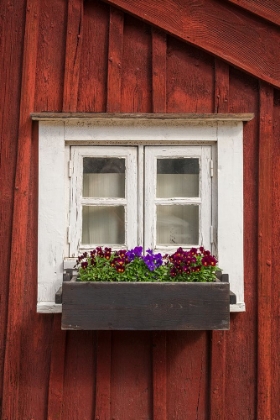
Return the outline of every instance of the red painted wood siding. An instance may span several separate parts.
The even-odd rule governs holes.
[[[278,420],[280,411],[278,393],[280,386],[279,353],[279,318],[280,274],[278,245],[280,230],[280,139],[280,91],[208,54],[100,1],[83,1],[3,0],[0,12],[2,58],[0,68],[1,91],[0,196],[1,279],[0,286],[0,395],[2,403],[2,420],[114,420],[228,420]],[[194,113],[229,112],[255,112],[255,118],[244,126],[244,213],[245,297],[247,312],[231,315],[231,330],[227,332],[100,332],[60,331],[60,315],[36,315],[37,215],[37,176],[38,172],[36,123],[32,125],[28,114],[35,111],[128,112],[190,112]]]

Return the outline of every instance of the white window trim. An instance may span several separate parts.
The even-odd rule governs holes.
[[[217,233],[219,264],[230,277],[230,287],[237,297],[237,304],[229,306],[231,312],[245,312],[244,293],[243,234],[243,122],[253,119],[253,114],[224,114],[185,115],[162,114],[141,115],[79,114],[70,115],[41,113],[32,115],[33,120],[39,120],[39,211],[38,242],[38,296],[37,313],[50,313],[61,312],[61,305],[55,303],[55,295],[62,283],[65,251],[66,231],[69,222],[67,214],[69,192],[64,183],[68,176],[68,162],[70,145],[134,144],[169,145],[202,144],[217,145],[217,167],[214,171],[217,188],[217,207],[215,213],[218,228]]]

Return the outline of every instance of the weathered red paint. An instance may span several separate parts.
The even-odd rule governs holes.
[[[168,1],[153,3],[158,13],[142,15],[146,2],[118,1],[110,2],[125,8],[129,4],[138,4],[130,12],[157,26],[160,30],[102,1],[84,2],[80,0],[65,2],[34,0],[12,2],[3,0],[0,14],[3,24],[0,29],[4,43],[1,52],[1,142],[0,173],[1,187],[0,226],[2,279],[0,283],[0,377],[0,392],[3,420],[44,419],[154,420],[219,419],[273,420],[279,417],[278,391],[280,386],[279,351],[279,287],[280,181],[280,148],[279,144],[280,92],[264,82],[269,80],[276,86],[280,86],[277,57],[273,52],[279,45],[279,22],[272,16],[277,2],[252,2],[248,0],[224,2],[205,2],[196,8],[200,24],[212,29],[210,39],[187,38],[181,26],[180,2]],[[247,313],[231,315],[231,330],[225,333],[187,332],[61,332],[60,315],[36,315],[37,191],[37,125],[32,125],[28,114],[35,111],[132,112],[255,112],[255,118],[244,126],[244,219],[245,297]],[[239,40],[247,49],[247,60],[242,53],[236,62],[237,38],[230,35],[225,39],[229,46],[228,55],[224,56],[225,40],[219,22],[234,12],[243,26],[239,26]],[[261,44],[255,40],[260,30],[265,43],[268,38],[272,49],[260,52]],[[252,77],[230,65],[236,65],[259,78]],[[209,3],[214,7],[209,20]]]
[[[194,45],[212,53],[257,77],[258,77],[280,88],[279,75],[279,61],[278,54],[280,42],[280,33],[279,28],[249,13],[245,13],[227,2],[218,2],[214,0],[196,0],[192,1],[184,0],[179,1],[173,0],[161,0],[161,2],[152,2],[146,0],[104,0],[110,4],[125,10],[149,23],[165,30],[169,33]],[[219,28],[218,32],[213,28]],[[266,11],[270,9],[267,6]]]

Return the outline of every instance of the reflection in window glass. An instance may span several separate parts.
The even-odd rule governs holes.
[[[82,244],[105,244],[109,245],[116,244],[125,244],[125,211],[123,206],[83,206],[82,229]]]
[[[102,198],[106,197],[115,198],[125,198],[125,159],[121,158],[106,158],[84,157],[83,160],[83,197],[89,197]]]
[[[162,245],[166,246],[175,245],[195,245],[199,243],[199,205],[162,205],[157,207],[157,221],[156,225],[157,239],[157,245]]]
[[[157,159],[157,192],[156,196],[159,198],[178,197],[199,197],[199,158],[169,158],[167,159]]]

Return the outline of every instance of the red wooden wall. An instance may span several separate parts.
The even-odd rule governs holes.
[[[218,45],[219,27],[212,27],[216,36],[217,54],[212,55],[184,41],[184,31],[172,37],[172,27],[165,28],[169,34],[101,1],[93,0],[2,0],[0,14],[1,79],[0,208],[1,277],[0,288],[0,391],[2,420],[215,420],[280,420],[280,380],[279,243],[280,223],[280,91],[272,87],[252,63],[252,76],[226,63]],[[246,313],[232,314],[230,332],[64,332],[60,330],[60,315],[36,315],[37,227],[37,177],[38,169],[36,124],[31,122],[30,113],[41,111],[123,112],[230,113],[255,112],[255,118],[244,127],[244,236]],[[244,40],[253,37],[255,28],[261,28],[274,47],[279,45],[280,33],[276,22],[270,23],[269,6],[264,13],[261,4],[252,11],[250,1],[232,1],[228,2],[227,13],[234,13],[244,31]],[[277,88],[280,79],[276,66],[269,77]],[[184,0],[180,3],[199,7],[204,2]],[[224,10],[223,1],[210,0],[219,9]],[[199,44],[193,35],[191,42],[207,50],[207,44]],[[241,22],[256,24],[252,29]],[[243,3],[244,10],[232,4]],[[174,5],[170,0],[170,15]]]

